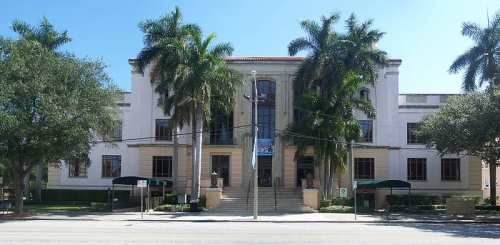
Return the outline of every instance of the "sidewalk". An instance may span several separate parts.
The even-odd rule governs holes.
[[[17,218],[24,220],[80,220],[107,221],[154,221],[177,222],[181,221],[186,222],[292,222],[303,222],[346,223],[500,223],[500,215],[472,215],[467,219],[461,215],[456,220],[450,215],[441,215],[409,214],[399,213],[391,214],[387,219],[379,214],[356,214],[356,218],[354,214],[328,213],[296,213],[266,212],[260,213],[255,220],[252,212],[239,213],[235,212],[219,212],[221,213],[207,212],[192,213],[188,212],[177,212],[173,213],[167,212],[146,212],[142,213],[138,212],[110,213],[97,213],[42,213],[36,216],[21,218]]]

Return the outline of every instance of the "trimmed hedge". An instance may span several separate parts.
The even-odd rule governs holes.
[[[108,190],[79,190],[57,189],[42,189],[42,201],[53,202],[93,202],[108,203]],[[130,191],[124,190],[114,190],[114,197],[117,198],[130,197]],[[111,191],[109,195],[113,195]]]
[[[411,205],[435,205],[440,203],[440,198],[437,196],[428,196],[412,195],[411,198]],[[392,204],[393,205],[408,205],[409,201],[409,195],[386,195],[386,198],[387,202]]]
[[[350,206],[330,206],[328,207],[321,207],[319,211],[321,213],[354,213],[354,207]],[[356,209],[356,213],[372,213],[374,212],[374,208],[358,207]]]

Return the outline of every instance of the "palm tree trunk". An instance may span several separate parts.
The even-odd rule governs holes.
[[[193,197],[195,193],[195,184],[196,180],[195,176],[196,154],[196,149],[195,145],[196,139],[196,135],[195,131],[196,127],[196,120],[194,117],[192,120],[192,128],[194,129],[192,132],[191,137],[192,135],[191,150],[191,195],[191,200],[195,199]]]
[[[203,119],[203,110],[202,105],[199,101],[196,106],[196,152],[195,173],[196,182],[195,189],[195,194],[193,198],[199,199],[200,193],[201,171],[201,161],[202,145],[202,141]]]
[[[173,194],[177,194],[177,190],[178,184],[177,185],[178,177],[178,150],[179,146],[178,137],[178,127],[175,127],[173,137],[174,137],[173,159],[172,172],[173,176],[172,177],[173,181],[172,186],[172,192]]]

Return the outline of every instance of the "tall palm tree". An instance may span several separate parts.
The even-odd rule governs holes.
[[[42,16],[43,18],[38,27],[34,27],[23,21],[18,20],[14,20],[11,26],[12,30],[20,35],[24,39],[38,42],[39,43],[50,50],[54,51],[64,44],[73,41],[67,34],[67,30],[60,32],[54,30],[53,25],[49,23],[49,22],[45,16]]]
[[[333,171],[344,171],[347,160],[347,149],[342,141],[351,139],[358,140],[361,132],[360,126],[353,113],[354,108],[366,113],[369,118],[375,118],[375,112],[371,103],[353,95],[358,87],[366,82],[375,85],[378,69],[388,65],[386,52],[373,48],[384,33],[371,29],[372,20],[358,24],[354,13],[346,22],[348,29],[347,34],[341,34],[333,31],[333,25],[338,19],[337,14],[321,18],[321,25],[309,20],[299,23],[307,33],[309,37],[295,39],[288,46],[289,54],[294,55],[299,51],[309,51],[306,60],[302,62],[297,71],[293,84],[294,89],[306,92],[305,100],[296,104],[306,110],[311,112],[308,119],[290,124],[285,131],[285,140],[292,140],[287,133],[306,135],[314,139],[315,164],[323,167],[324,175],[320,182],[322,186],[324,198],[328,198],[331,194]],[[299,159],[310,144],[311,138],[297,139],[297,149],[295,158]],[[319,93],[315,92],[319,86]]]
[[[303,61],[295,75],[294,85],[296,89],[303,91],[314,89],[318,86],[323,89],[326,88],[326,75],[328,55],[331,53],[332,43],[336,41],[337,35],[333,30],[333,25],[338,21],[339,17],[337,14],[333,14],[328,17],[322,16],[321,19],[322,23],[320,25],[314,21],[308,20],[300,21],[299,23],[302,28],[306,32],[308,36],[295,39],[290,42],[288,46],[288,52],[290,56],[294,56],[301,51],[309,51],[307,59]]]
[[[14,20],[11,26],[12,30],[20,35],[22,39],[33,41],[39,43],[44,47],[50,50],[55,52],[58,48],[64,44],[73,41],[67,34],[67,29],[61,32],[55,31],[53,25],[49,23],[49,22],[45,16],[42,16],[43,18],[38,27],[34,27],[23,21],[18,20]],[[41,183],[42,179],[43,167],[41,163],[37,164],[36,187],[36,200],[41,201]],[[29,186],[29,175],[27,175],[26,180],[26,186]],[[29,187],[26,190],[26,195],[29,199]]]
[[[478,88],[476,85],[476,79],[478,79],[479,88],[486,82],[494,83],[495,73],[497,73],[498,65],[500,58],[500,12],[496,12],[491,21],[488,21],[488,27],[482,29],[478,23],[464,22],[462,25],[462,35],[470,38],[474,41],[474,45],[469,48],[466,52],[457,57],[450,67],[448,72],[453,74],[458,73],[461,69],[465,70],[462,85],[463,90],[467,92],[474,91]]]
[[[204,123],[210,116],[210,105],[227,112],[232,110],[236,104],[235,97],[237,85],[241,83],[241,73],[227,66],[223,58],[232,54],[233,50],[232,46],[228,43],[212,44],[215,37],[214,33],[209,34],[205,40],[200,32],[191,30],[189,44],[183,49],[179,49],[180,58],[175,65],[175,70],[171,75],[171,84],[178,95],[176,98],[190,104],[194,103],[195,117],[195,132],[196,136],[195,151],[196,149],[194,171],[195,169],[194,182],[195,190],[192,194],[192,200],[197,201],[199,197],[200,190],[202,142]]]
[[[175,69],[174,65],[179,58],[178,49],[184,49],[188,44],[188,30],[197,31],[201,29],[195,24],[182,24],[182,13],[177,5],[174,11],[155,20],[147,20],[139,23],[139,28],[144,34],[144,43],[145,47],[141,50],[137,57],[136,69],[143,74],[148,65],[152,65],[150,76],[150,81],[153,85],[157,81],[156,92],[161,93],[168,90],[175,95],[170,85],[169,75]],[[171,99],[167,98],[166,102],[171,101],[170,104],[167,103],[164,108],[164,114],[170,116],[169,127],[174,133],[173,178],[173,192],[177,194],[178,156],[178,128],[182,129],[185,123],[190,124],[191,118],[194,111],[186,108],[178,102],[173,104]],[[192,185],[192,194],[195,188]],[[196,152],[192,151],[193,157]]]

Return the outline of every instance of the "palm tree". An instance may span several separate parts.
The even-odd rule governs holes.
[[[482,29],[478,23],[463,22],[462,27],[462,35],[471,38],[475,44],[464,53],[457,57],[450,67],[448,72],[454,74],[463,69],[466,71],[463,77],[462,87],[464,91],[468,92],[477,90],[476,79],[479,78],[479,88],[486,82],[495,83],[494,78],[498,68],[498,61],[500,58],[500,11],[494,14],[492,21],[488,21],[488,27]]]
[[[358,97],[354,96],[357,87],[365,83],[375,84],[379,67],[384,67],[388,65],[386,53],[373,47],[384,34],[376,30],[371,30],[372,20],[359,24],[353,13],[346,22],[348,29],[347,34],[340,34],[333,31],[333,24],[338,20],[338,15],[323,16],[321,25],[309,20],[299,23],[307,33],[309,37],[295,39],[288,46],[289,54],[294,55],[299,51],[309,51],[306,60],[302,62],[297,71],[293,84],[294,89],[305,92],[304,101],[295,104],[310,112],[304,121],[291,123],[285,131],[284,139],[289,141],[293,139],[288,134],[295,134],[306,135],[310,138],[298,139],[295,160],[300,159],[309,145],[312,137],[314,139],[315,165],[323,167],[324,177],[320,178],[323,191],[323,197],[328,198],[332,192],[333,171],[344,171],[347,160],[347,149],[342,141],[351,139],[358,140],[361,132],[360,126],[353,113],[353,109],[358,109],[365,113],[370,118],[375,118],[375,112],[371,103]],[[319,87],[319,92],[315,91]]]
[[[43,20],[40,22],[39,27],[33,27],[27,23],[23,21],[18,20],[14,20],[11,26],[12,30],[20,35],[22,39],[34,41],[39,43],[50,50],[54,51],[64,44],[73,41],[67,34],[67,29],[61,32],[55,31],[52,24],[50,24],[45,16],[42,16]]]
[[[232,46],[226,43],[211,45],[216,34],[212,33],[205,39],[202,38],[202,34],[196,30],[190,30],[189,40],[188,44],[183,48],[179,46],[177,47],[179,58],[174,64],[175,70],[170,75],[168,81],[175,90],[177,101],[172,104],[194,105],[195,115],[195,129],[196,139],[195,148],[196,152],[195,157],[193,184],[195,189],[191,196],[196,203],[200,194],[201,162],[202,142],[204,123],[210,116],[210,106],[212,106],[226,112],[233,110],[236,102],[235,97],[237,85],[241,83],[241,73],[227,66],[223,58],[232,54],[233,50]]]
[[[55,52],[55,50],[64,44],[73,41],[67,34],[67,29],[61,32],[55,31],[52,24],[50,24],[46,17],[42,15],[43,19],[40,23],[38,28],[34,27],[23,21],[18,20],[14,20],[11,26],[12,30],[20,35],[22,39],[23,39],[39,43],[44,47],[50,50]],[[41,183],[42,179],[43,167],[41,163],[37,164],[36,187],[36,200],[41,201]],[[27,175],[26,180],[26,186],[29,186],[29,175]],[[26,197],[29,198],[29,188],[26,188]]]
[[[150,76],[150,83],[158,82],[155,90],[159,93],[169,90],[173,93],[168,76],[175,69],[174,65],[178,59],[177,47],[184,48],[187,44],[188,30],[200,31],[200,28],[194,24],[182,24],[182,13],[177,5],[174,11],[156,20],[147,20],[139,23],[139,28],[144,34],[144,42],[145,46],[140,52],[137,58],[136,69],[144,75],[145,70],[148,65],[152,65]],[[174,140],[173,173],[173,192],[177,194],[178,140],[178,128],[182,129],[185,123],[189,124],[194,111],[186,108],[178,102],[172,104],[172,100],[167,98],[167,102],[170,100],[170,104],[166,104],[164,108],[164,115],[171,116],[169,123],[169,127],[174,132],[173,136]],[[193,194],[194,187],[191,189]]]

